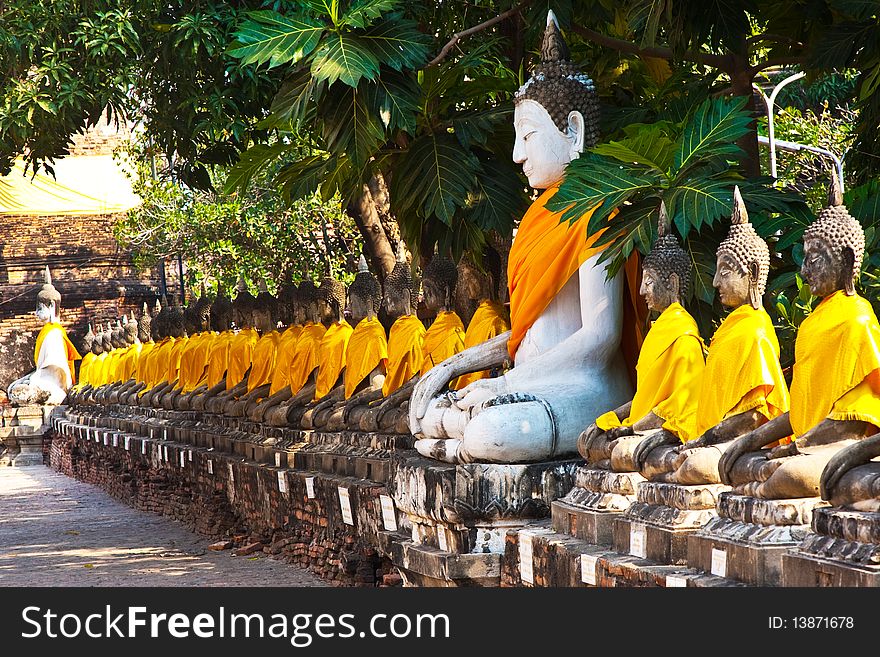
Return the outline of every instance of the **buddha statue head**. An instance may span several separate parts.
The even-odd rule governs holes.
[[[137,327],[138,339],[143,343],[149,342],[151,339],[151,325],[152,317],[148,308],[148,304],[144,302],[141,316],[138,321]]]
[[[101,333],[103,352],[109,353],[115,348],[113,343],[112,334],[112,327],[110,322],[108,322],[105,330]]]
[[[294,321],[298,324],[303,325],[309,322],[314,323],[320,322],[320,317],[319,300],[320,296],[319,289],[311,279],[305,279],[297,286],[298,296],[298,303],[294,307]]]
[[[321,321],[327,324],[342,321],[344,317],[344,311],[346,304],[347,293],[345,284],[329,275],[324,277],[319,288],[319,305]]]
[[[83,354],[90,352],[96,337],[91,323],[89,323],[87,333],[84,335],[81,346]]]
[[[381,303],[382,290],[378,280],[369,270],[365,257],[361,255],[359,260],[358,271],[348,291],[350,310],[353,322],[357,323],[366,318],[372,319],[376,317]]]
[[[390,317],[395,319],[402,316],[412,314],[415,306],[414,294],[415,288],[411,268],[407,262],[404,244],[402,240],[398,246],[395,265],[384,281],[383,300],[385,310]]]
[[[459,273],[457,289],[469,302],[471,314],[479,303],[486,300],[497,301],[499,297],[499,284],[501,272],[501,260],[497,251],[488,245],[483,251],[481,264],[477,264],[473,256],[467,253],[462,256],[458,264]]]
[[[138,340],[138,324],[132,310],[130,318],[126,318],[126,322],[124,325],[124,336],[126,345],[129,346],[135,344]]]
[[[513,158],[516,163],[521,164],[531,187],[538,189],[545,189],[562,180],[568,163],[577,158],[584,148],[590,148],[598,142],[598,123],[599,111],[598,100],[593,81],[571,62],[568,48],[562,37],[554,13],[549,11],[541,49],[541,63],[515,94],[514,126],[516,133]]]
[[[212,329],[218,332],[223,332],[229,329],[232,321],[232,303],[226,294],[222,287],[218,289],[217,296],[210,306],[210,318]]]
[[[281,286],[278,293],[278,319],[285,327],[297,323],[295,317],[296,313],[295,309],[299,302],[299,290],[296,284],[288,281]]]
[[[189,304],[186,305],[183,311],[184,328],[187,335],[195,335],[199,330],[197,311],[197,300],[191,300]]]
[[[424,271],[422,285],[425,306],[432,312],[449,311],[453,305],[455,290],[458,278],[458,271],[454,262],[450,259],[439,254],[435,254],[426,266]]]
[[[117,319],[117,321],[111,332],[111,342],[114,348],[124,348],[126,346],[124,335],[124,329],[121,320]]]
[[[185,337],[187,333],[186,328],[183,308],[174,301],[172,306],[169,310],[168,314],[166,331],[168,336],[177,339]]]
[[[725,306],[735,308],[747,303],[757,310],[761,307],[769,270],[769,250],[766,242],[758,235],[749,221],[745,205],[737,185],[734,190],[731,226],[727,236],[720,244],[717,251],[716,273],[712,283],[718,290],[721,303]]]
[[[94,334],[94,338],[91,344],[91,352],[97,356],[104,353],[103,331],[101,329],[100,323],[98,326],[98,331]]]
[[[249,328],[253,326],[253,313],[255,298],[248,289],[243,279],[240,279],[238,285],[238,292],[232,304],[232,322],[239,328]]]
[[[252,312],[253,318],[253,326],[257,328],[261,331],[271,331],[276,327],[277,300],[269,291],[264,281],[260,281],[258,295],[254,300]]]
[[[804,256],[801,274],[810,287],[812,294],[822,297],[828,296],[839,290],[843,290],[850,296],[855,294],[855,286],[860,273],[865,244],[864,230],[858,221],[849,214],[843,203],[842,191],[837,173],[832,173],[832,180],[829,191],[829,205],[818,213],[818,217],[804,232]]]
[[[691,260],[680,244],[677,238],[672,232],[669,218],[666,211],[665,204],[661,201],[658,224],[658,237],[651,250],[644,258],[642,268],[642,279],[640,294],[645,298],[648,309],[661,313],[673,303],[682,303],[689,295],[692,276]]]
[[[167,298],[162,294],[161,301],[157,300],[154,311],[151,323],[151,337],[154,342],[159,342],[167,336],[167,323],[168,311]]]
[[[200,296],[195,304],[195,309],[196,331],[199,332],[211,331],[211,315],[212,303],[208,297],[203,284]]]
[[[42,322],[52,322],[56,321],[61,301],[60,293],[53,286],[50,272],[47,265],[44,273],[45,281],[37,295],[37,304],[35,314]]]

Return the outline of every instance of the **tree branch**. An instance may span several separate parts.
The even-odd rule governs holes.
[[[495,17],[468,29],[453,34],[452,38],[446,43],[437,56],[426,65],[426,67],[437,65],[443,60],[457,43],[461,39],[488,28],[496,24],[517,13],[531,2],[531,0],[525,0],[512,8]]]
[[[749,69],[752,76],[763,70],[776,66],[780,66],[805,63],[806,59],[806,56],[781,56],[771,58],[763,62],[757,64]]]
[[[674,60],[678,56],[668,47],[651,47],[643,48],[632,42],[608,36],[583,26],[572,24],[571,29],[576,33],[593,42],[611,49],[632,54],[669,60]],[[685,60],[699,63],[727,71],[731,69],[733,64],[731,56],[693,51],[686,51],[680,57]]]

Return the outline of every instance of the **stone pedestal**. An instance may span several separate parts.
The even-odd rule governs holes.
[[[836,508],[826,507],[813,510],[812,530],[799,545],[783,554],[783,586],[817,587],[880,587],[880,513],[852,511]]]
[[[649,560],[659,564],[678,565],[688,564],[688,536],[697,531],[717,515],[715,509],[719,495],[730,488],[719,484],[694,485],[690,486],[644,481],[638,486],[637,499],[613,525],[613,546],[618,552]]]
[[[706,524],[704,528],[688,539],[688,562],[691,567],[716,575],[733,579],[757,586],[778,586],[783,584],[783,555],[798,545],[809,535],[813,510],[828,505],[819,498],[802,498],[782,500],[767,500],[725,492],[721,494],[717,505],[718,517]]]
[[[0,440],[5,448],[3,459],[4,464],[20,467],[43,464],[43,437],[52,425],[53,417],[65,410],[66,406],[45,405],[33,406],[5,406],[0,409]]]
[[[611,546],[613,540],[613,522],[636,501],[636,488],[646,479],[636,472],[618,473],[582,465],[577,468],[574,487],[563,498],[553,501],[551,506],[552,526],[556,532],[569,535],[595,545]]]
[[[398,532],[386,532],[383,540],[388,553],[408,584],[443,586],[497,586],[500,582],[501,565],[507,532],[513,529],[524,529],[535,521],[547,518],[553,501],[569,492],[574,483],[576,467],[582,463],[581,459],[560,460],[530,464],[481,464],[451,465],[424,458],[410,450],[392,456],[389,486],[400,520]]]

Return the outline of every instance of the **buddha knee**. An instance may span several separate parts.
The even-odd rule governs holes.
[[[488,462],[505,463],[534,461],[553,457],[557,452],[555,442],[556,426],[544,404],[538,401],[526,401],[488,406],[471,419],[464,432],[464,438],[459,449],[458,458],[463,462]]]

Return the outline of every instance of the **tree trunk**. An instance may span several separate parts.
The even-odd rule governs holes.
[[[375,175],[368,185],[364,185],[362,194],[346,207],[347,212],[354,220],[364,240],[365,252],[373,266],[374,270],[381,282],[392,270],[396,260],[394,250],[382,222],[381,214],[383,197],[380,191],[384,186],[384,181],[375,180]],[[376,192],[376,197],[371,190],[371,186]]]
[[[747,96],[746,110],[756,117],[750,124],[750,131],[737,141],[737,145],[746,153],[742,162],[742,172],[745,177],[756,177],[761,175],[760,168],[759,146],[757,138],[757,116],[755,101],[755,92],[752,85],[753,79],[748,61],[745,57],[735,56],[733,68],[730,72],[733,94],[737,96]]]

